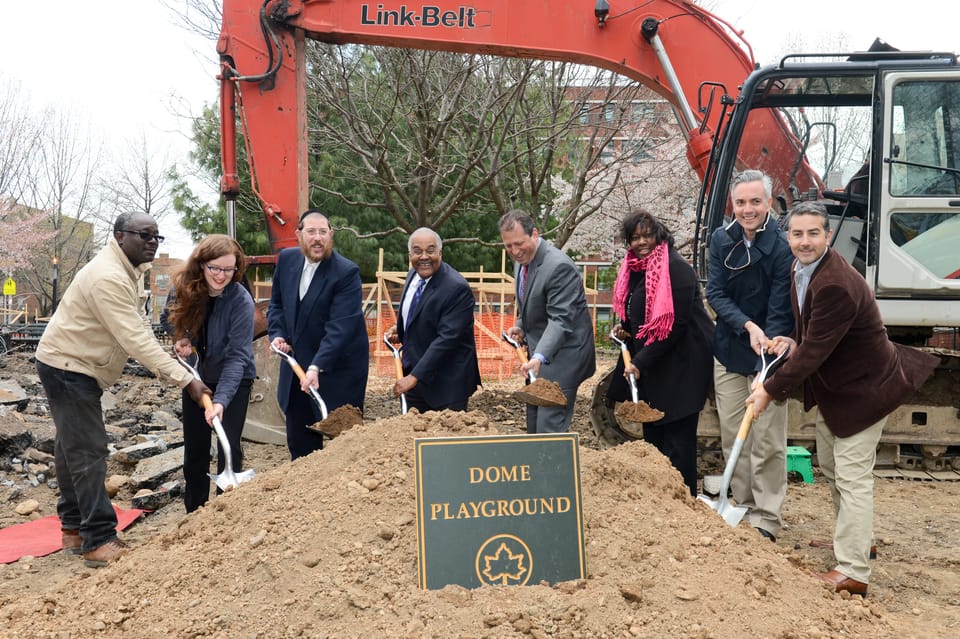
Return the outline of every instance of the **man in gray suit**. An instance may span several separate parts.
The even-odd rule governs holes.
[[[595,372],[594,332],[579,271],[567,255],[541,238],[532,218],[521,210],[514,209],[502,216],[498,224],[503,243],[514,262],[518,315],[516,325],[507,331],[511,338],[520,341],[525,338],[530,358],[520,369],[525,378],[530,370],[536,377],[556,381],[568,400],[565,407],[545,407],[527,406],[526,420],[528,433],[564,432],[568,430],[572,419],[578,386]]]

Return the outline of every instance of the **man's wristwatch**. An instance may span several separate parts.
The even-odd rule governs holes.
[[[316,365],[310,365],[307,370],[319,374],[323,371]]]

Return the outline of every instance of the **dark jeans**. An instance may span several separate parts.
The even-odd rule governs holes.
[[[697,494],[697,432],[699,413],[693,414],[670,423],[654,425],[643,424],[643,439],[654,446],[669,459],[672,464],[680,473],[692,496]]]
[[[190,398],[188,393],[185,389],[182,394],[184,449],[184,461],[183,472],[185,480],[184,503],[187,512],[192,512],[205,504],[208,500],[210,487],[211,435],[215,437],[215,433],[204,417],[204,410]],[[246,417],[250,392],[253,379],[243,379],[232,401],[225,407],[221,421],[231,449],[232,470],[236,473],[241,472],[243,458],[241,444],[241,438]],[[222,473],[225,467],[225,459],[218,441],[217,452],[217,474]],[[215,392],[216,384],[207,383],[208,387]],[[222,492],[218,487],[217,494]]]
[[[117,517],[105,488],[108,452],[107,441],[101,406],[102,391],[94,378],[85,375],[61,370],[37,361],[38,373],[46,394],[56,429],[55,444],[55,464],[60,492],[57,508],[62,528],[79,530],[82,538],[82,552],[91,551],[116,538]]]

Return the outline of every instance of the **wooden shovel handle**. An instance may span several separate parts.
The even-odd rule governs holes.
[[[629,369],[631,365],[631,355],[628,348],[625,345],[621,347],[621,352],[625,367],[625,369]]]
[[[296,361],[288,360],[291,367],[296,376],[302,381],[305,379],[305,373],[302,367]]]
[[[749,431],[752,422],[754,418],[754,413],[755,413],[753,404],[748,404],[736,437],[739,440],[745,440]]]
[[[521,364],[525,364],[528,362],[528,358],[525,349],[521,346],[518,345],[516,348],[516,351]]]
[[[212,410],[213,406],[212,400],[209,394],[203,392],[201,401],[205,410]]]
[[[399,380],[403,378],[402,363],[401,358],[395,356],[394,360],[395,364],[395,369],[396,379]]]

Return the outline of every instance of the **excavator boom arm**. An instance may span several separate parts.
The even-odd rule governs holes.
[[[221,60],[221,115],[224,119],[222,192],[229,201],[238,194],[236,137],[225,123],[233,117],[239,122],[248,150],[254,189],[263,206],[274,251],[296,244],[293,229],[297,214],[307,207],[307,143],[304,48],[306,38],[337,44],[354,43],[566,61],[605,68],[636,80],[668,100],[683,119],[691,164],[703,179],[720,110],[712,111],[705,122],[698,103],[701,83],[707,79],[733,93],[756,66],[748,47],[729,25],[696,5],[682,0],[653,0],[609,14],[584,2],[545,0],[534,2],[498,0],[411,2],[374,2],[359,0],[223,0],[223,25],[218,47]],[[799,153],[799,143],[775,112],[769,112],[766,121],[748,134],[740,162],[750,166],[762,157],[784,157],[784,176]],[[817,175],[810,170],[797,180],[803,189],[820,184]]]

